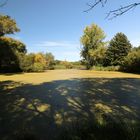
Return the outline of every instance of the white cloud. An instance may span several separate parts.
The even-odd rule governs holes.
[[[80,45],[80,44],[68,41],[45,41],[43,42],[42,42],[35,44],[35,46],[42,47],[79,47]]]

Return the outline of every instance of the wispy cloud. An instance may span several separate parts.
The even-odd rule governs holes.
[[[45,51],[50,52],[55,56],[55,59],[61,60],[65,60],[65,59],[69,61],[75,61],[80,60],[80,43],[72,41],[44,41],[40,42],[35,42],[31,45],[28,45],[33,47],[29,47],[30,51],[28,52],[47,52]]]
[[[35,46],[44,47],[79,47],[80,44],[68,41],[45,41],[35,44]]]

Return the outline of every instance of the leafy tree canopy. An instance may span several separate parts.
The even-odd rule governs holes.
[[[20,71],[20,64],[19,60],[20,56],[25,54],[26,53],[26,49],[24,44],[21,42],[17,40],[7,37],[0,37],[0,71],[5,72],[13,72]]]
[[[52,53],[48,53],[48,52],[45,54],[46,60],[47,69],[54,69],[55,60],[53,59],[55,59]]]
[[[94,57],[94,55],[93,55],[95,50],[99,48],[104,46],[105,44],[106,43],[102,41],[104,40],[106,36],[104,32],[98,25],[94,24],[90,25],[92,26],[88,26],[85,28],[83,36],[81,38],[81,42],[83,46],[81,53],[81,55],[84,59],[87,69],[89,69],[95,64],[96,64]]]
[[[3,15],[0,15],[0,36],[4,36],[6,34],[14,34],[15,32],[19,32],[20,30],[17,26],[15,20],[13,19],[10,18],[12,17],[5,15],[7,16]]]

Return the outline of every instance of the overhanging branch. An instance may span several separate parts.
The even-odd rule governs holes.
[[[89,12],[90,11],[99,4],[103,5],[101,6],[104,7],[104,6],[107,2],[107,0],[95,0],[95,2],[93,4],[87,3],[87,5],[89,8],[83,12]]]
[[[125,6],[119,6],[121,7],[115,10],[113,10],[108,13],[106,18],[111,19],[115,18],[124,14],[132,9],[136,8],[136,6],[140,5],[140,3],[132,3],[132,4]]]
[[[140,2],[136,2],[138,3],[134,3],[124,6],[120,6],[118,9],[112,10],[108,12],[106,17],[107,19],[111,19],[115,18],[124,14],[132,9],[133,9],[140,5]],[[108,1],[109,0],[95,0],[95,2],[91,4],[87,3],[87,5],[89,8],[83,12],[88,12],[95,8],[97,5],[101,4],[103,8],[105,6]]]

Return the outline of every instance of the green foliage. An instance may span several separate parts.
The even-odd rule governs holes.
[[[45,70],[46,68],[46,62],[45,55],[41,53],[36,53],[38,54],[35,54],[33,67],[33,71],[36,72],[40,72]]]
[[[33,54],[30,54],[26,55],[20,58],[20,66],[22,70],[22,71],[27,72],[32,72],[33,70],[34,59],[35,55]]]
[[[54,69],[55,61],[54,62],[54,57],[52,53],[47,53],[45,54],[46,60],[46,65],[47,69]]]
[[[55,65],[58,65],[62,62],[60,60],[54,60]]]
[[[106,52],[106,58],[104,62],[105,67],[106,66],[107,66],[111,65],[109,66],[115,65],[113,66],[120,65],[123,63],[125,55],[126,57],[130,51],[132,46],[128,39],[127,40],[127,36],[125,34],[121,33],[117,33],[114,38],[110,41],[109,46]]]
[[[22,65],[20,65],[22,70],[25,72],[40,72],[44,71],[46,67],[46,63],[45,56],[41,53],[34,54],[32,53],[27,55],[26,54],[23,58],[22,56],[20,63]]]
[[[10,16],[0,15],[0,36],[4,36],[6,34],[14,34],[12,33],[20,31],[16,24],[15,20],[11,19],[11,17]]]
[[[96,58],[96,56],[94,56],[96,49],[101,48],[106,44],[102,41],[105,39],[105,34],[102,29],[95,24],[90,25],[92,26],[88,26],[85,28],[83,36],[81,38],[81,42],[83,46],[81,53],[81,55],[83,58],[84,64],[86,65],[87,69],[89,69],[98,62],[95,60],[99,58]]]
[[[124,61],[122,65],[121,66],[121,70],[128,72],[133,72],[140,73],[140,49],[136,49],[132,51],[124,58]]]
[[[45,68],[43,64],[38,62],[34,63],[33,67],[33,71],[36,72],[41,72],[45,70]]]
[[[72,69],[73,67],[72,63],[67,61],[62,61],[61,64],[65,66],[66,69]]]
[[[119,71],[120,70],[120,66],[109,66],[105,67],[101,66],[94,66],[93,69],[99,71]]]
[[[100,47],[96,49],[95,50],[90,52],[91,57],[92,56],[95,63],[95,65],[102,65],[104,61],[106,55],[105,54],[107,49],[106,48],[102,46],[103,47]]]
[[[19,61],[20,57],[21,57],[26,53],[26,49],[24,44],[21,42],[17,40],[11,38],[5,37],[0,37],[0,71],[3,72],[14,72],[21,71],[20,64],[20,59]]]
[[[132,48],[132,51],[139,51],[140,50],[140,46]]]
[[[66,67],[62,64],[55,64],[54,67],[54,69],[66,69]]]
[[[74,61],[76,62],[71,62],[72,66],[73,64],[73,69],[85,69],[85,67],[86,66],[82,65],[81,61]]]
[[[85,69],[85,66],[82,65],[80,61],[71,62],[65,61],[55,60],[54,70],[55,69]]]

